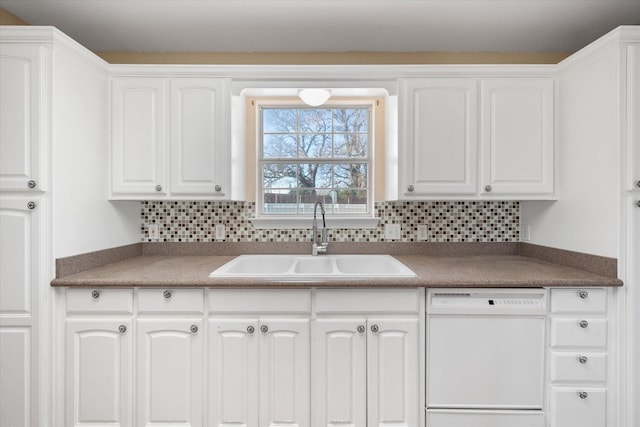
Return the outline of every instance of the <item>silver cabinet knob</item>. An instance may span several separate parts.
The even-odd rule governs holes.
[[[269,329],[268,326],[264,325],[263,324],[260,328],[261,332],[264,333],[268,332]]]
[[[216,192],[221,192],[222,188],[220,185],[215,185],[214,189],[215,189]]]
[[[163,293],[163,297],[167,299],[171,298],[172,296],[172,295],[171,291],[167,290],[166,289]]]
[[[92,298],[94,299],[98,299],[100,296],[100,292],[97,290],[93,290],[91,294]]]
[[[586,356],[578,356],[577,360],[578,360],[580,364],[586,364],[588,360],[588,357]]]
[[[415,188],[414,187],[413,185],[409,185],[407,188],[408,193],[409,192],[413,192]]]
[[[491,192],[492,190],[492,186],[490,185],[486,185],[485,187],[485,191],[487,192]]]
[[[636,187],[640,188],[640,180],[639,180],[635,182]]]
[[[577,392],[578,397],[581,399],[586,399],[588,397],[588,393],[583,391],[579,391],[581,392]]]
[[[357,332],[360,333],[364,333],[366,329],[365,326],[361,325],[357,326]]]
[[[378,325],[375,325],[375,324],[370,327],[372,328],[370,328],[373,333],[377,333],[379,329]]]
[[[127,331],[127,327],[124,325],[120,325],[118,329],[120,333],[125,333]]]
[[[191,325],[190,330],[190,332],[194,334],[198,332],[198,327],[195,325]]]
[[[253,326],[249,326],[246,328],[247,332],[247,333],[252,334],[255,332],[255,328]]]
[[[587,320],[582,320],[579,322],[579,326],[584,329],[585,328],[587,328],[589,324]]]
[[[162,190],[162,186],[160,185],[156,185],[155,187],[155,191],[157,192],[161,192]]]
[[[584,290],[580,290],[578,293],[578,296],[582,299],[587,299],[589,295],[588,291]]]
[[[640,200],[639,200],[635,202],[636,207],[639,207],[640,209]]]
[[[29,180],[27,184],[28,188],[32,189],[35,188],[37,184],[36,181],[32,180]]]
[[[27,208],[31,210],[35,209],[36,207],[36,203],[32,201],[29,201],[27,204]]]

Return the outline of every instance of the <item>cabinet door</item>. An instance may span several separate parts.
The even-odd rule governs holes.
[[[313,368],[312,391],[312,399],[314,407],[314,416],[313,425],[318,427],[347,425],[355,427],[366,427],[366,387],[367,383],[366,376],[366,319],[319,319],[313,323],[312,332],[312,364]]]
[[[25,426],[38,425],[38,404],[39,366],[40,356],[38,348],[38,306],[40,278],[42,274],[40,250],[45,246],[40,235],[41,208],[39,199],[35,199],[35,208],[30,210],[27,206],[31,200],[22,198],[14,199],[0,198],[0,401],[0,426]]]
[[[258,426],[259,401],[258,384],[259,352],[259,327],[257,319],[209,319],[208,367],[209,371],[208,418],[208,425],[212,427],[222,427],[231,425],[244,426]]]
[[[34,181],[35,188],[42,188],[42,159],[41,146],[44,132],[41,121],[43,114],[42,110],[43,76],[42,72],[44,47],[33,45],[2,45],[0,52],[0,118],[0,191],[28,191],[31,187],[28,181]]]
[[[165,79],[155,78],[114,78],[112,82],[112,117],[111,174],[112,196],[140,196],[157,197],[166,194],[166,148],[167,126],[166,119],[167,111],[167,83]]]
[[[202,425],[203,386],[203,351],[202,320],[172,319],[167,320],[141,319],[137,324],[136,382],[137,386],[136,401],[136,425],[142,426],[153,425],[177,425],[193,427]]]
[[[477,191],[477,82],[472,79],[414,79],[403,81],[403,91],[405,98],[405,124],[400,131],[407,133],[402,137],[401,172],[401,180],[399,194],[409,197],[418,197],[428,195],[474,195]]]
[[[285,425],[292,427],[306,427],[310,425],[310,342],[309,319],[262,319],[260,326],[260,371],[259,375],[260,387],[260,414],[259,426],[263,427]]]
[[[226,84],[224,79],[185,78],[171,80],[170,107],[170,169],[171,179],[170,186],[171,194],[180,195],[208,195],[222,198],[229,192],[227,176],[230,176],[228,150],[227,119]]]
[[[627,87],[628,99],[627,103],[628,107],[627,116],[629,132],[627,136],[630,155],[627,157],[629,164],[627,168],[629,172],[627,182],[627,190],[633,190],[640,191],[640,82],[638,77],[640,74],[640,43],[635,43],[627,46]]]
[[[419,386],[419,350],[418,319],[399,320],[391,319],[374,319],[370,318],[368,322],[368,334],[367,348],[368,364],[367,368],[368,376],[368,426],[389,426],[387,425],[414,427],[418,426],[421,407],[419,400],[420,393]]]
[[[132,333],[130,320],[121,321],[113,320],[77,321],[69,320],[66,325],[65,388],[65,414],[65,425],[70,426],[93,425],[132,426],[132,417],[131,393],[132,387]]]
[[[554,186],[554,81],[550,78],[508,78],[503,79],[487,79],[482,82],[481,104],[482,190],[482,195],[515,195],[549,197],[553,196]]]

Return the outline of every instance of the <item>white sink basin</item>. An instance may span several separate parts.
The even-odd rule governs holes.
[[[417,275],[403,264],[391,256],[387,255],[341,255],[321,255],[316,257],[309,255],[242,255],[225,264],[210,274],[210,277],[239,278],[264,278],[268,280],[312,280],[351,279],[400,278],[414,277]]]

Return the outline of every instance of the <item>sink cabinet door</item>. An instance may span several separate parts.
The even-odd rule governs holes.
[[[202,426],[203,384],[203,319],[181,319],[139,319],[137,325],[136,383],[137,387],[136,402],[137,426],[160,425],[176,425],[193,427]]]
[[[258,319],[209,319],[209,328],[208,359],[209,379],[208,408],[208,425],[212,427],[220,427],[232,425],[245,426],[258,426],[259,401],[258,384],[259,352],[259,324]]]
[[[366,427],[367,386],[366,373],[366,318],[357,319],[319,319],[313,323],[312,360],[313,371],[312,390],[312,399],[314,406],[314,427],[325,427],[347,425],[355,427]]]
[[[377,427],[392,425],[399,427],[414,427],[419,425],[421,405],[416,397],[420,395],[419,368],[419,323],[417,319],[382,319],[368,318],[367,354],[368,388],[368,426]]]
[[[103,425],[123,427],[132,425],[132,407],[131,403],[132,377],[132,340],[131,321],[128,319],[123,321],[113,320],[90,321],[84,320],[67,321],[66,330],[66,369],[65,392],[66,396],[65,425],[69,426],[88,425]]]
[[[259,362],[260,404],[259,415],[260,419],[258,425],[264,427],[269,426],[286,425],[290,427],[308,427],[310,423],[310,332],[308,319],[275,319],[263,318],[260,322],[260,328],[255,332],[260,334]]]

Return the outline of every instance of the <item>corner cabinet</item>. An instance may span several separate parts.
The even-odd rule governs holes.
[[[500,78],[418,78],[401,80],[399,163],[399,197],[406,200],[437,199],[503,199],[526,200],[554,198],[554,80],[550,77],[526,78],[522,77]]]
[[[151,200],[166,199],[228,199],[230,195],[230,155],[229,80],[224,78],[150,77],[125,77],[117,76],[112,78],[111,97],[111,199]]]

